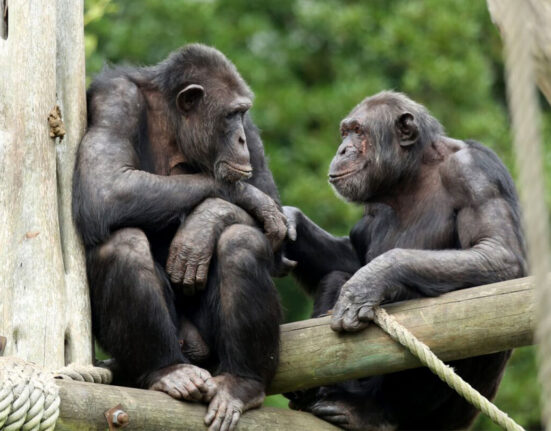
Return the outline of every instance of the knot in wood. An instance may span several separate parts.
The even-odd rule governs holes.
[[[48,117],[48,121],[50,128],[50,138],[58,138],[63,139],[66,133],[59,106],[55,105],[50,112]]]

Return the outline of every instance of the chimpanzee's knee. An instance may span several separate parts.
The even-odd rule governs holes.
[[[269,242],[263,233],[257,228],[247,225],[238,224],[227,227],[221,235],[218,244],[217,251],[217,255],[220,260],[226,263],[232,263],[241,266],[241,260],[244,256],[249,259],[252,257],[267,262],[272,260],[272,251]]]
[[[135,228],[124,228],[114,232],[105,243],[99,246],[97,250],[97,258],[104,262],[116,260],[119,264],[127,264],[132,265],[138,263],[144,265],[144,269],[153,270],[154,266],[151,254],[149,242],[145,234],[142,230]]]

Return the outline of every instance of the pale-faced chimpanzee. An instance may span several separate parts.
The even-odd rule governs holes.
[[[80,145],[74,174],[73,195],[74,218],[86,247],[87,271],[91,294],[94,333],[101,346],[113,355],[125,380],[131,384],[163,391],[175,398],[211,401],[205,420],[212,430],[233,429],[242,411],[259,405],[278,362],[280,310],[279,299],[269,274],[276,265],[272,248],[277,250],[287,231],[273,178],[267,167],[260,137],[248,114],[252,101],[252,93],[231,62],[217,50],[193,43],[178,51],[156,66],[108,69],[96,78],[88,92],[88,129]],[[189,220],[200,220],[208,212],[210,222],[219,222],[217,236],[209,237],[192,229],[184,230],[186,216],[197,206],[197,214]],[[231,202],[248,211],[241,219],[224,218],[224,202]],[[194,348],[199,346],[198,356],[205,360],[204,343],[210,354],[205,366],[218,375],[212,379],[207,371],[192,364]],[[190,237],[202,242],[200,252],[195,253]],[[184,348],[180,346],[180,331],[183,330]],[[215,245],[216,252],[210,265],[209,261]]]
[[[297,262],[294,273],[308,291],[315,296],[314,317],[332,311],[331,327],[336,331],[357,331],[367,326],[373,315],[373,308],[379,304],[427,296],[436,296],[449,291],[524,276],[526,268],[517,197],[511,177],[494,152],[477,142],[452,139],[446,136],[441,125],[425,108],[399,93],[382,92],[361,102],[341,123],[342,141],[330,166],[329,181],[341,197],[365,206],[365,214],[352,230],[349,238],[336,238],[317,226],[296,208],[284,207],[290,226],[295,224],[297,240],[286,245],[287,257]],[[466,428],[476,416],[476,410],[427,369],[423,368],[357,380],[289,395],[292,407],[309,411],[344,428],[357,430],[418,429],[429,430]],[[452,362],[456,371],[489,399],[494,396],[510,352],[502,352]]]

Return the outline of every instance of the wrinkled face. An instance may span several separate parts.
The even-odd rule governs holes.
[[[379,196],[396,184],[403,175],[409,173],[416,163],[413,147],[418,137],[417,128],[412,114],[405,112],[394,115],[382,105],[372,108],[360,105],[346,118],[342,121],[340,129],[342,141],[331,163],[329,173],[329,180],[337,192],[347,200],[355,202],[365,202],[371,198]]]
[[[215,95],[208,95],[207,90],[200,84],[190,84],[178,93],[176,100],[177,107],[182,116],[179,144],[182,152],[188,161],[200,166],[219,180],[232,183],[244,179],[250,178],[252,170],[245,129],[245,122],[248,110],[252,107],[251,99],[247,96],[238,94],[227,89]]]

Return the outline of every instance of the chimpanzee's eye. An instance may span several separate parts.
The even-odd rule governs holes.
[[[355,125],[354,130],[355,133],[357,134],[361,134],[361,129],[359,125]]]
[[[239,116],[242,120],[244,117],[245,111],[241,110],[230,111],[226,116],[226,119],[230,120],[235,118]]]

